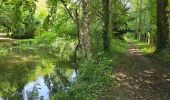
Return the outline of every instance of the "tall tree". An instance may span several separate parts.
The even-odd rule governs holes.
[[[89,33],[89,0],[82,0],[82,4],[83,16],[82,29],[82,33],[81,38],[82,36],[82,42],[84,50],[85,53],[87,57],[88,57],[92,56],[91,47],[91,45]]]
[[[90,39],[89,30],[89,0],[83,0],[81,1],[82,3],[81,2],[82,6],[81,4],[82,8],[82,18],[80,18],[81,13],[80,15],[78,12],[78,7],[76,7],[74,8],[74,12],[73,13],[72,9],[68,8],[68,6],[65,0],[60,0],[64,6],[67,11],[69,15],[76,25],[77,28],[77,32],[78,40],[80,43],[79,42],[76,48],[77,51],[79,44],[81,44],[84,55],[88,58],[90,58],[92,56],[92,52]],[[75,6],[80,6],[79,5],[79,2],[74,2]]]
[[[168,18],[167,14],[168,14],[167,10],[168,4],[168,0],[157,0],[157,51],[161,51],[162,49],[167,48],[168,44],[169,33],[168,24]]]
[[[103,30],[103,45],[104,51],[108,51],[110,48],[111,43],[111,39],[112,25],[111,14],[112,16],[111,12],[111,8],[112,4],[111,6],[111,0],[102,0],[103,10],[103,23],[104,21]]]

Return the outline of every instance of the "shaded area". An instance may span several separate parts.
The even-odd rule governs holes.
[[[114,98],[116,100],[169,100],[170,96],[170,74],[169,70],[170,70],[169,66],[162,65],[158,60],[148,57],[142,55],[141,51],[131,42],[129,42],[129,47],[128,51],[124,54],[120,56],[119,64],[117,66],[113,71],[112,77],[117,80],[118,85],[113,88],[111,99],[112,98]]]

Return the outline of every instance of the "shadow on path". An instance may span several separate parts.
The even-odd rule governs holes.
[[[141,51],[131,42],[129,42],[129,47],[125,54],[121,55],[119,59],[119,63],[113,71],[112,77],[116,79],[118,84],[115,86],[114,86],[112,94],[111,100],[170,100],[170,66],[166,66],[162,64],[157,60],[150,57],[146,57],[142,55]]]

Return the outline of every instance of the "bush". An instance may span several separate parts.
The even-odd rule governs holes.
[[[73,84],[68,90],[59,92],[60,93],[54,94],[52,97],[51,95],[51,100],[81,100],[96,100],[101,93],[112,86],[114,82],[112,78],[110,77],[112,69],[112,65],[116,62],[111,61],[109,58],[105,57],[101,59],[99,64],[97,64],[91,60],[83,60],[79,62],[80,66],[78,75],[76,83]]]
[[[158,58],[158,59],[169,64],[170,64],[170,48],[166,48],[168,49],[165,49],[160,52],[154,55]]]
[[[18,26],[17,24],[13,31],[12,37],[14,38],[23,39],[34,38],[38,33],[40,26],[40,20],[39,19],[34,17],[34,15],[28,14],[24,20],[24,22],[23,23],[19,23]]]

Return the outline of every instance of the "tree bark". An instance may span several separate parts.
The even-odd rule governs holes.
[[[140,40],[141,32],[141,23],[142,9],[142,0],[137,0],[137,3],[138,7],[137,8],[138,12],[136,22],[136,27],[137,25],[136,30],[135,38],[139,40]]]
[[[158,52],[165,48],[167,48],[168,44],[169,33],[168,26],[169,26],[168,23],[168,18],[167,14],[168,14],[167,10],[168,4],[168,0],[157,0],[157,46],[156,51],[158,51]]]
[[[82,9],[83,13],[82,24],[82,30],[81,34],[82,44],[83,50],[87,58],[91,57],[92,55],[90,38],[89,31],[89,17],[88,12],[89,14],[88,10],[89,12],[89,0],[82,0]]]
[[[88,13],[89,7],[89,0],[82,0],[82,20],[81,19],[79,15],[78,14],[77,8],[75,12],[76,15],[74,16],[71,11],[68,7],[66,2],[64,0],[60,0],[64,6],[67,11],[69,15],[72,19],[76,25],[77,27],[77,31],[78,43],[75,50],[75,58],[77,55],[76,51],[77,53],[77,49],[78,50],[80,43],[83,50],[84,55],[88,58],[92,56],[92,52],[90,39],[89,30],[89,14],[88,16],[89,11]],[[82,21],[82,23],[80,22]]]
[[[103,23],[104,21],[103,30],[103,48],[105,52],[109,51],[110,50],[111,40],[112,36],[111,38],[112,27],[111,14],[111,0],[102,0],[103,8]]]

